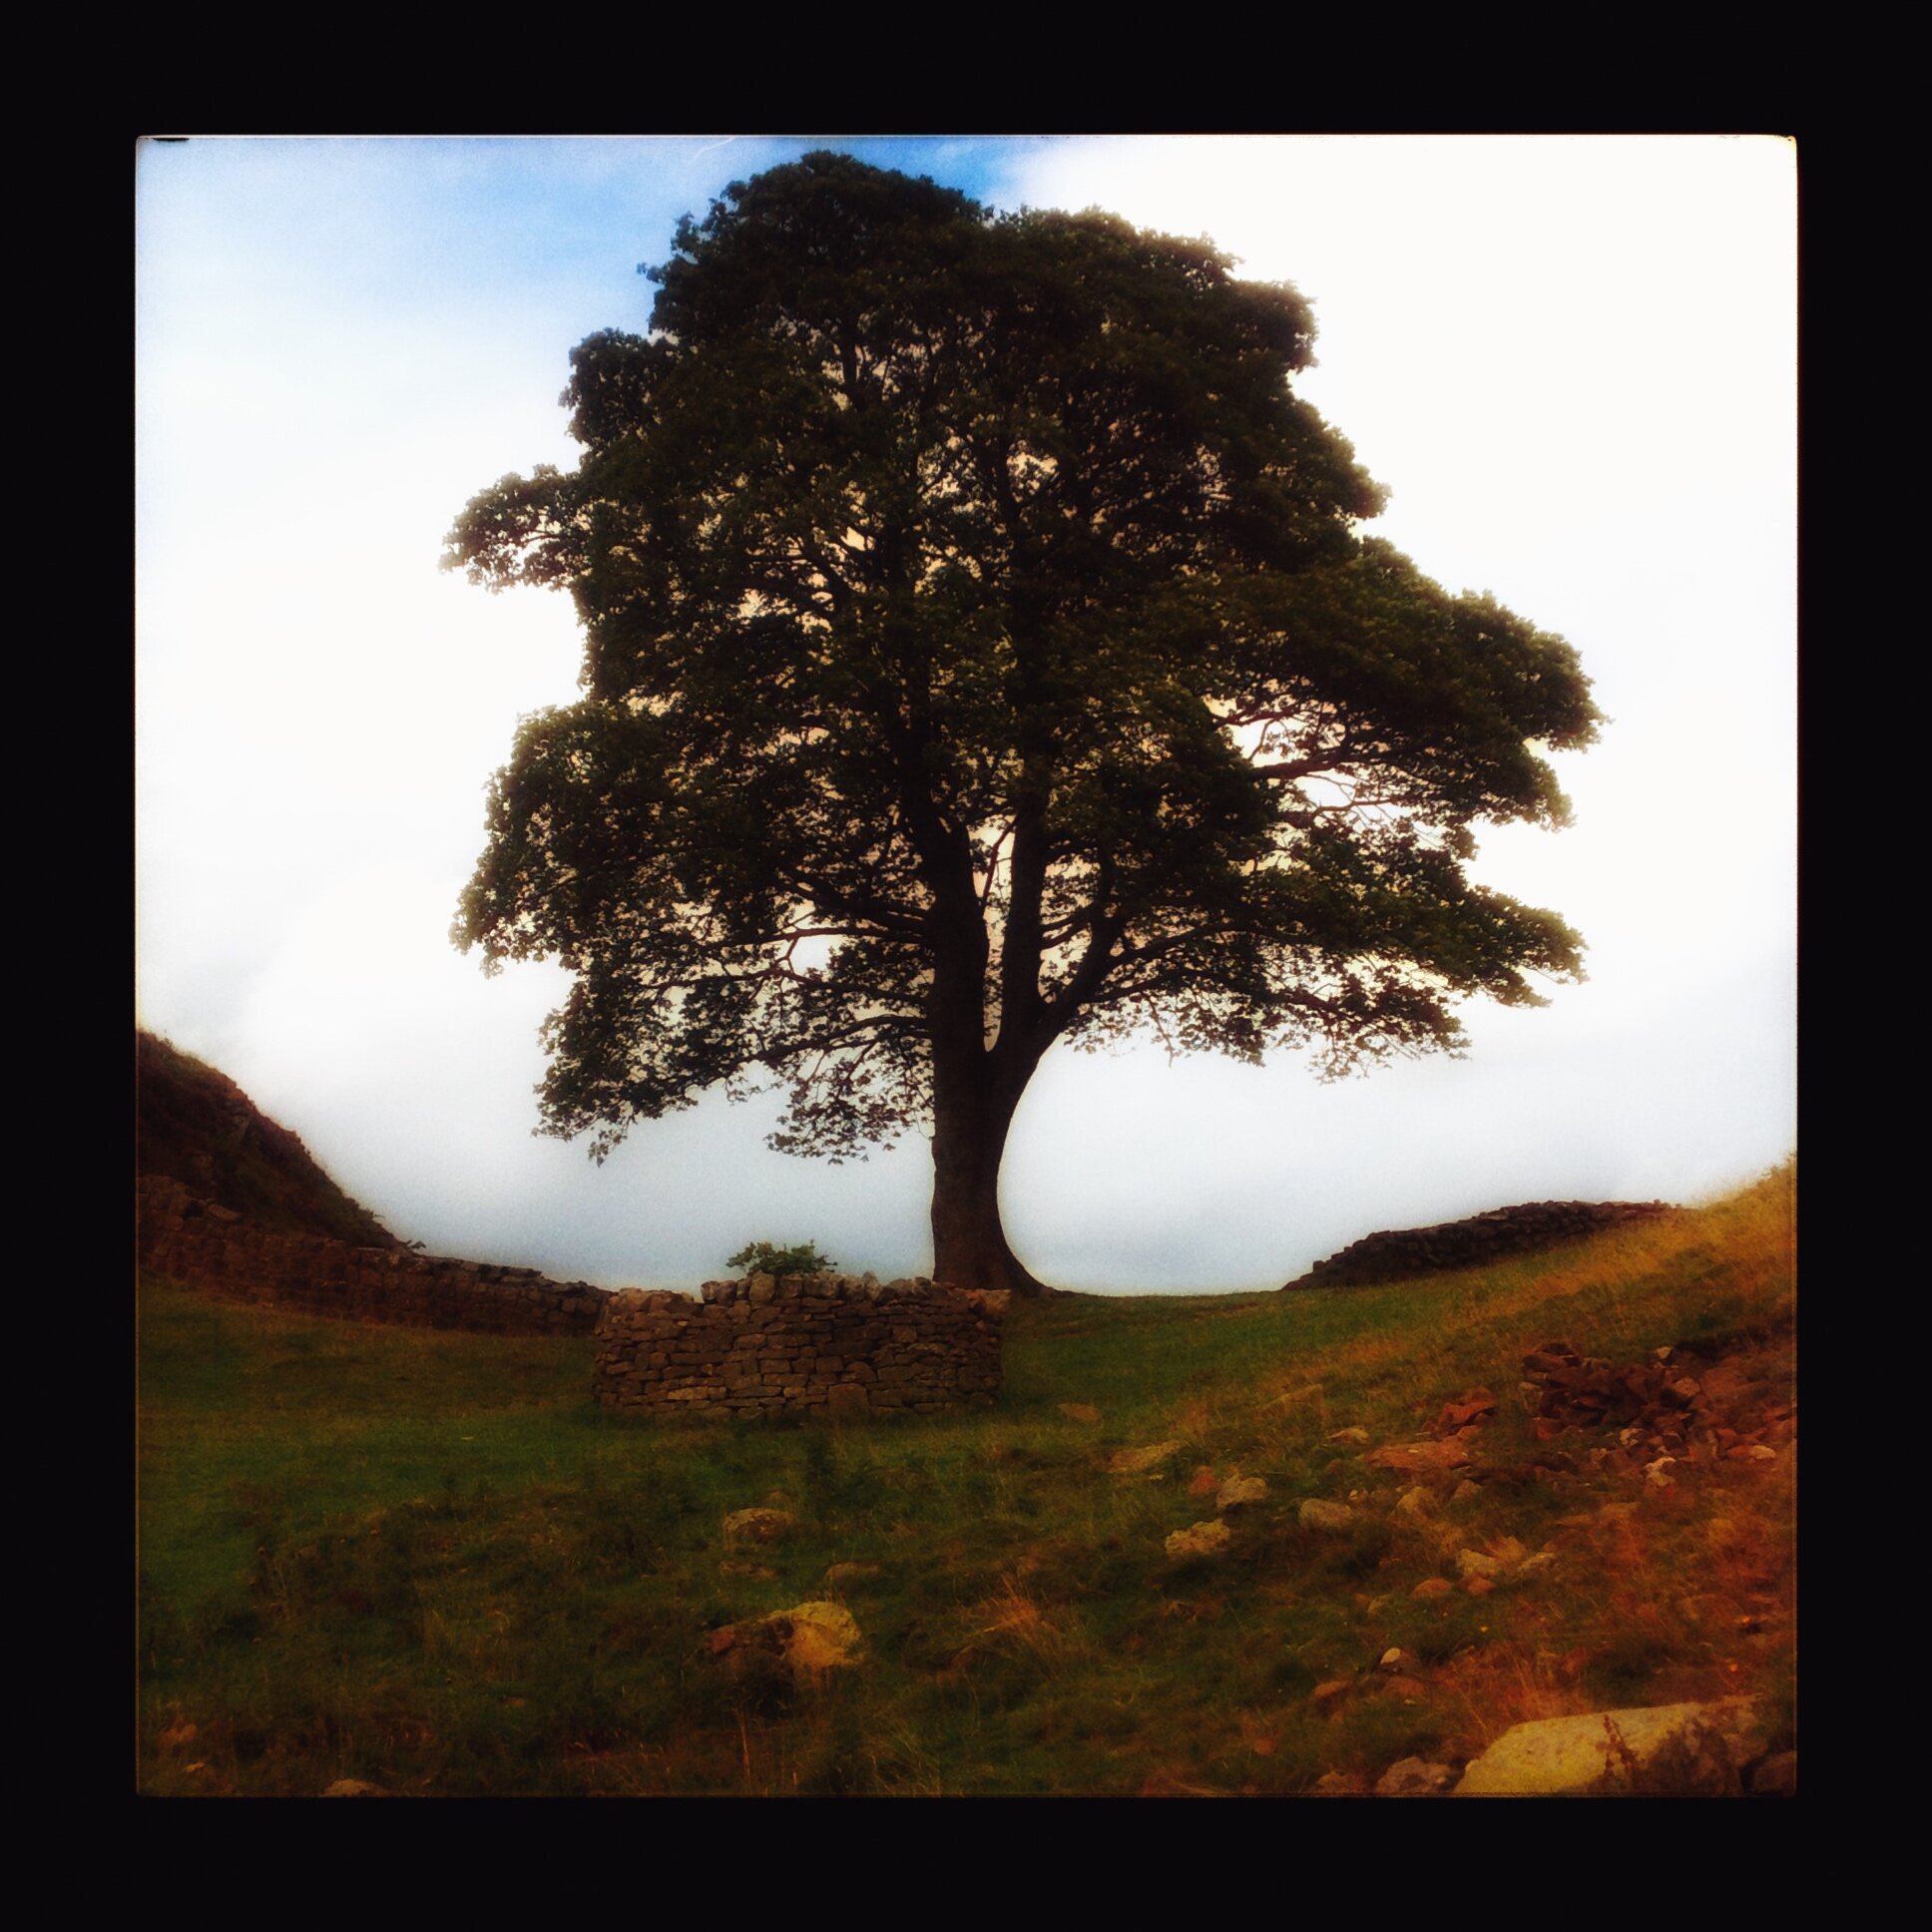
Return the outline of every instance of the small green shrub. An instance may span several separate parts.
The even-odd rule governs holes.
[[[822,1272],[834,1270],[837,1264],[819,1251],[813,1243],[801,1243],[782,1247],[767,1241],[751,1242],[728,1259],[727,1265],[746,1275],[761,1272],[776,1276]]]

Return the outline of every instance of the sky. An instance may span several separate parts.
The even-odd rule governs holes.
[[[749,1240],[814,1241],[842,1266],[895,1275],[929,1268],[930,1146],[918,1135],[841,1168],[768,1152],[777,1097],[733,1107],[721,1096],[633,1133],[602,1168],[577,1144],[535,1137],[540,1023],[566,987],[561,968],[532,963],[489,980],[448,931],[484,841],[484,792],[523,714],[574,700],[582,647],[568,598],[526,589],[494,597],[437,568],[444,535],[468,499],[503,474],[575,459],[559,403],[572,346],[599,328],[645,329],[653,288],[639,273],[727,184],[825,145],[960,188],[996,208],[1103,208],[1143,227],[1213,240],[1253,279],[1291,281],[1314,305],[1317,365],[1296,382],[1390,495],[1374,526],[1450,590],[1484,591],[1576,647],[1609,722],[1597,746],[1556,759],[1576,814],[1570,829],[1489,828],[1474,871],[1483,883],[1561,913],[1588,941],[1588,978],[1535,1009],[1463,1008],[1470,1048],[1324,1084],[1294,1055],[1256,1067],[1162,1052],[1051,1053],[1020,1107],[1001,1180],[1009,1239],[1038,1276],[1067,1288],[1180,1291],[1274,1287],[1359,1235],[1537,1199],[1709,1199],[1773,1166],[1795,1145],[1796,558],[1796,151],[1778,137],[1161,137],[198,139],[137,150],[137,1020],[230,1075],[398,1234],[430,1249],[611,1285],[695,1286]]]

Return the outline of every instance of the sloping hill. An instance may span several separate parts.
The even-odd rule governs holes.
[[[591,1405],[589,1341],[349,1327],[149,1284],[141,1306],[140,1789],[153,1795],[538,1794],[1365,1795],[1558,1787],[1496,1777],[1511,1736],[1564,1778],[1654,1795],[1794,1791],[1796,1716],[1794,1166],[1726,1200],[1416,1284],[1222,1296],[1067,1296],[1012,1304],[997,1406],[869,1425],[628,1425]],[[1647,1731],[1691,1711],[1679,1762],[1648,1757]],[[1748,1706],[1749,1740],[1725,1727]]]
[[[332,1181],[295,1134],[262,1115],[231,1079],[159,1037],[137,1029],[137,1174],[174,1178],[197,1196],[231,1208],[269,1228],[324,1235],[362,1245],[402,1245],[379,1221]]]

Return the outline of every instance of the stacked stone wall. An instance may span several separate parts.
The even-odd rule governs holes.
[[[141,1261],[159,1273],[231,1298],[355,1321],[513,1335],[590,1334],[610,1293],[585,1283],[552,1281],[535,1270],[421,1254],[404,1247],[359,1246],[322,1236],[266,1229],[222,1206],[199,1199],[176,1180],[147,1175],[137,1182],[138,1250]]]
[[[1307,1274],[1286,1284],[1287,1288],[1367,1285],[1482,1264],[1507,1255],[1544,1248],[1676,1211],[1664,1203],[1541,1202],[1502,1208],[1457,1221],[1419,1228],[1375,1232],[1317,1263]]]
[[[823,1273],[707,1283],[699,1298],[667,1291],[623,1290],[609,1298],[598,1324],[594,1383],[597,1400],[607,1406],[659,1415],[683,1413],[719,1419],[785,1412],[848,1416],[990,1406],[1000,1386],[1003,1296],[970,1293],[916,1278],[882,1283],[873,1278]]]

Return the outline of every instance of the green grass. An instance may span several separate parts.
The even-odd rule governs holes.
[[[1620,1361],[1700,1333],[1787,1320],[1792,1297],[1789,1170],[1708,1210],[1493,1268],[1386,1288],[1220,1297],[1068,1298],[1013,1309],[1005,1391],[994,1412],[866,1426],[653,1425],[615,1419],[588,1401],[591,1344],[361,1328],[221,1303],[154,1281],[140,1291],[140,1788],[155,1793],[313,1793],[346,1776],[404,1794],[1300,1792],[1330,1768],[1375,1774],[1404,1754],[1468,1756],[1518,1717],[1746,1688],[1790,1697],[1790,1464],[1719,1465],[1662,1498],[1596,1478],[1487,1485],[1422,1522],[1392,1510],[1399,1485],[1331,1435],[1356,1425],[1375,1443],[1415,1438],[1447,1397],[1480,1382],[1505,1398],[1483,1456],[1506,1465],[1539,1453],[1513,1396],[1523,1350],[1555,1335]],[[843,1599],[864,1635],[864,1662],[813,1681],[744,1651],[712,1654],[721,1627],[830,1595]],[[1562,1581],[1419,1602],[1413,1585],[1503,1537],[1561,1548]],[[1203,1467],[1265,1477],[1270,1493],[1218,1558],[1177,1565],[1165,1538],[1215,1511],[1188,1482]],[[727,1549],[722,1519],[752,1504],[789,1510],[793,1534],[766,1547]],[[1293,1509],[1309,1496],[1355,1501],[1361,1521],[1340,1537],[1301,1530]],[[1111,1475],[1116,1450],[1170,1441],[1179,1447],[1155,1473]],[[1414,1652],[1420,1677],[1394,1690],[1374,1666],[1391,1645]],[[831,1563],[877,1566],[831,1587]],[[1093,1404],[1099,1423],[1064,1416],[1061,1403]]]

